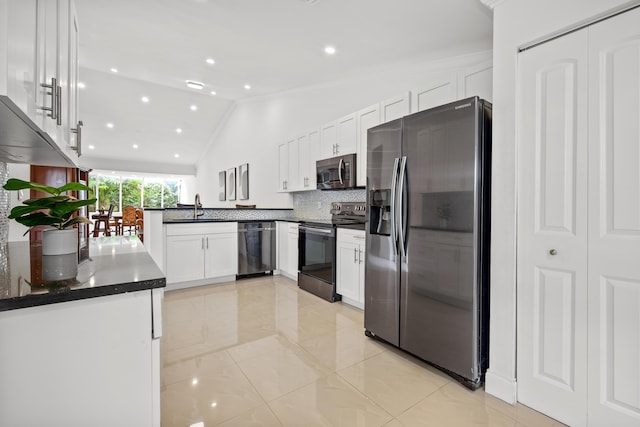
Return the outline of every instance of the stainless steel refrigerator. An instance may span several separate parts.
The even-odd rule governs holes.
[[[369,219],[367,225],[365,283],[365,329],[368,336],[384,340],[438,367],[473,389],[481,386],[488,361],[489,236],[490,220],[491,103],[474,97],[413,114],[368,130],[367,149],[367,204]]]

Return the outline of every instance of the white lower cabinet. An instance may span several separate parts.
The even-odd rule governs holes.
[[[168,284],[187,282],[230,276],[237,274],[237,222],[227,222],[223,223],[189,224],[166,225],[166,244],[165,255],[166,265],[165,272]]]
[[[277,237],[278,257],[277,255],[278,270],[280,270],[280,274],[288,277],[294,280],[297,280],[298,267],[298,223],[279,221],[277,224]]]
[[[160,427],[160,347],[163,289],[153,289],[0,312],[0,361],[0,426],[48,426],[52,427],[87,426],[103,427],[116,426]]]
[[[365,245],[365,231],[339,228],[338,227],[337,232],[336,255],[336,285],[337,293],[342,296],[342,301],[346,303],[364,309],[364,289]]]

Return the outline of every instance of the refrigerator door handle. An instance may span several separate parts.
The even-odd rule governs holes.
[[[398,167],[400,160],[399,158],[395,158],[394,162],[392,182],[391,185],[391,236],[393,244],[394,256],[398,256],[397,243],[397,238],[398,240],[396,221],[397,217],[396,208],[396,193],[398,174]]]
[[[401,249],[401,255],[406,263],[406,237],[404,219],[405,214],[404,205],[404,187],[406,180],[406,169],[407,157],[403,156],[401,161],[399,177],[398,200],[398,217],[396,222],[398,227],[397,233],[399,237],[399,245]]]

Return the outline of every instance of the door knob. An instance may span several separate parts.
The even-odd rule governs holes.
[[[557,250],[555,249],[550,249],[549,252],[550,255],[555,256],[557,254]]]

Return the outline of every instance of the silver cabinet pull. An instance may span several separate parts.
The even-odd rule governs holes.
[[[359,250],[358,253],[358,258],[359,264],[362,264],[363,263],[362,256],[362,250]]]
[[[56,90],[56,103],[57,109],[56,118],[56,122],[58,126],[62,125],[62,113],[61,115],[62,109],[62,87],[57,85]]]
[[[204,250],[204,237],[202,237],[201,240],[201,249]]]
[[[354,248],[354,263],[357,263],[358,261],[358,252],[357,248]]]
[[[339,154],[339,144],[335,144],[335,153],[336,155]]]
[[[82,151],[81,148],[82,131],[83,121],[79,120],[76,128],[71,128],[70,130],[71,132],[76,134],[76,143],[75,147],[70,148],[76,151],[78,156],[81,156]]]
[[[209,239],[210,238],[206,237],[206,248],[208,251],[209,247]]]
[[[557,250],[555,249],[550,249],[549,252],[550,255],[555,256],[557,254]]]
[[[51,79],[51,84],[42,83],[41,87],[51,90],[46,92],[46,94],[51,96],[51,107],[42,106],[38,108],[44,111],[48,111],[47,116],[57,121],[58,107],[58,102],[57,97],[59,93],[57,84],[57,80],[54,76]]]

